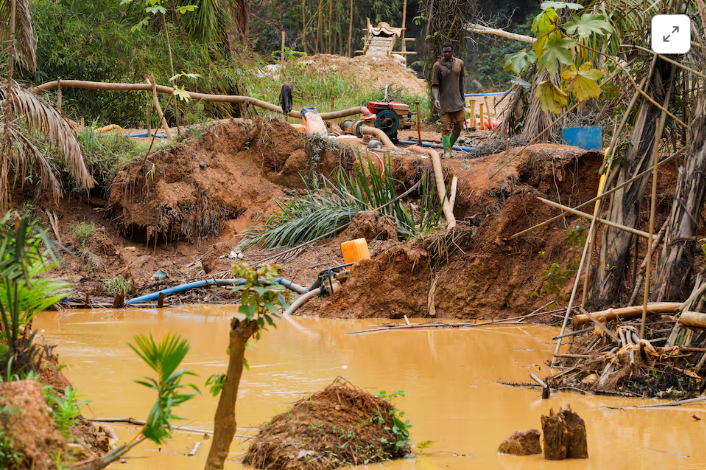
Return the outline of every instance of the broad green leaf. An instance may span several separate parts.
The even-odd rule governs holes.
[[[248,319],[252,319],[257,309],[257,304],[253,305],[247,304],[249,305],[241,305],[238,310],[239,312],[244,314]]]
[[[267,293],[267,289],[261,286],[252,286],[251,289],[256,292],[259,296],[263,296]]]
[[[528,52],[524,49],[514,54],[506,54],[501,64],[502,64],[505,71],[512,71],[519,75],[531,64],[535,63],[537,59],[535,52],[531,50]]]
[[[145,18],[136,24],[131,28],[131,32],[135,33],[134,32],[143,28],[141,27],[147,26],[149,22],[149,18],[145,17]]]
[[[549,33],[555,29],[559,19],[557,12],[553,8],[549,8],[544,10],[541,14],[537,15],[533,21],[532,27],[532,31],[538,35]]]
[[[144,10],[148,13],[152,14],[156,14],[160,13],[162,14],[166,14],[167,10],[163,7],[160,5],[156,5],[154,6],[148,7]]]
[[[595,34],[603,36],[607,33],[615,32],[613,26],[607,21],[605,16],[601,14],[585,14],[575,20],[565,23],[564,27],[568,35],[577,34],[580,38],[585,38]]]
[[[539,73],[545,70],[552,75],[558,73],[559,63],[568,65],[573,63],[573,57],[571,49],[576,43],[572,40],[567,38],[563,38],[557,33],[551,35],[544,48],[544,52],[538,60],[537,66]]]
[[[602,72],[597,69],[591,68],[592,64],[590,62],[586,62],[578,69],[572,64],[570,68],[564,71],[560,77],[567,82],[566,91],[573,93],[576,98],[580,101],[585,101],[591,98],[596,98],[601,94],[601,89],[597,82],[602,77]]]
[[[567,103],[567,94],[559,88],[550,80],[547,80],[537,85],[535,92],[535,96],[540,100],[542,110],[546,112],[548,110],[555,114],[559,114],[561,110]]]
[[[560,10],[564,8],[567,8],[571,10],[577,10],[585,8],[581,5],[576,3],[568,3],[556,1],[546,1],[541,4],[540,9],[545,10],[551,8],[556,10]]]
[[[175,87],[173,93],[181,100],[186,102],[190,100],[190,96],[188,91],[186,91],[184,87],[178,88],[180,87]]]

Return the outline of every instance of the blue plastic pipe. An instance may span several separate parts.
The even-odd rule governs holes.
[[[184,284],[161,290],[156,292],[131,299],[125,302],[128,304],[132,304],[157,300],[160,294],[164,294],[165,297],[171,294],[209,285],[243,285],[246,279],[238,278],[234,279],[210,279]],[[282,277],[276,279],[276,282],[291,290],[300,294],[306,293],[309,290],[290,281]]]
[[[125,136],[132,137],[151,137],[146,131],[145,133],[127,134],[125,134]],[[166,139],[168,137],[164,134],[152,134],[154,137]]]
[[[491,93],[468,93],[463,96],[468,97],[489,96],[497,96],[504,95],[507,93],[505,92],[493,92]],[[508,93],[510,94],[514,94],[516,92],[512,91]]]
[[[432,143],[426,142],[422,142],[422,147],[439,148],[443,148],[443,145],[439,144]],[[474,151],[474,148],[470,147],[460,146],[456,146],[452,146],[453,150],[459,150],[469,152]],[[414,141],[400,141],[400,143],[408,145],[419,145],[419,143]]]

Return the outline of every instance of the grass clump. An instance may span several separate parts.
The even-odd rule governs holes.
[[[387,155],[383,160],[385,170],[379,170],[368,157],[366,166],[361,157],[350,175],[340,171],[334,182],[322,176],[315,177],[311,180],[304,179],[306,186],[305,194],[284,204],[279,204],[280,210],[266,220],[263,226],[250,233],[240,245],[242,249],[259,243],[266,248],[291,247],[312,240],[349,223],[358,212],[377,209],[383,215],[390,215],[395,219],[399,238],[404,239],[430,232],[438,225],[441,218],[441,208],[437,197],[434,181],[427,172],[422,178],[420,203],[416,207],[409,203],[398,201],[393,202],[399,195],[396,185],[401,184],[394,179],[391,173],[391,160]]]
[[[132,290],[132,285],[125,280],[122,275],[117,277],[109,280],[107,285],[106,292],[111,296],[115,296],[120,293],[125,294],[129,294]]]
[[[97,124],[86,127],[78,133],[78,139],[84,151],[89,170],[104,194],[107,195],[110,187],[120,168],[146,152],[149,143],[137,142],[134,138],[124,135],[123,131],[116,133],[95,133]],[[167,143],[160,141],[163,139],[156,139],[153,151],[162,147]]]
[[[82,222],[75,223],[72,227],[72,233],[75,238],[79,241],[81,245],[85,247],[96,232],[97,229],[94,223],[82,221]]]

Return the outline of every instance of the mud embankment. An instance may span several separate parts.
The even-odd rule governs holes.
[[[228,257],[245,230],[256,225],[278,209],[277,202],[296,196],[303,187],[302,175],[331,175],[336,169],[350,170],[358,156],[351,147],[305,136],[280,119],[222,121],[172,146],[131,162],[120,171],[112,187],[107,207],[92,208],[88,204],[61,204],[57,210],[66,245],[76,256],[68,256],[64,272],[82,294],[105,295],[106,283],[97,280],[123,276],[135,289],[132,295],[179,282],[227,273],[233,261]],[[446,183],[455,175],[459,181],[454,213],[459,223],[455,236],[428,236],[405,243],[386,240],[390,234],[369,240],[373,259],[359,264],[339,295],[310,302],[301,313],[329,317],[423,317],[427,316],[473,318],[503,315],[511,311],[528,311],[548,302],[547,296],[529,294],[541,291],[543,273],[555,262],[564,263],[572,247],[565,242],[571,227],[579,223],[576,217],[556,222],[510,242],[506,238],[559,212],[537,201],[538,195],[572,206],[596,196],[601,155],[573,147],[540,144],[478,159],[452,159],[443,161]],[[326,266],[342,264],[339,244],[354,233],[350,230],[337,238],[312,246],[282,263],[284,276],[308,286]],[[428,157],[401,149],[391,154],[393,176],[408,188],[432,168]],[[86,242],[77,241],[71,230],[78,219],[97,225],[96,234]],[[244,253],[244,260],[256,264],[262,252],[254,249]],[[222,298],[231,301],[219,294],[178,300],[185,302]],[[160,268],[169,278],[158,283],[150,278]]]
[[[601,163],[601,155],[571,147],[541,144],[530,147],[521,153],[516,148],[509,152],[474,160],[447,160],[443,161],[448,180],[452,173],[459,178],[459,188],[454,213],[461,224],[458,230],[462,235],[443,241],[454,254],[440,259],[435,253],[437,240],[416,240],[410,245],[396,247],[356,266],[343,289],[333,297],[312,301],[300,313],[329,317],[359,318],[364,317],[429,317],[431,312],[442,318],[480,318],[532,310],[552,300],[530,294],[541,290],[541,273],[557,259],[561,260],[573,247],[565,242],[571,226],[578,224],[575,218],[565,224],[560,221],[536,231],[528,236],[510,241],[505,240],[517,232],[549,218],[558,212],[537,200],[536,196],[562,201],[565,205],[575,205],[595,197],[598,183],[597,172]],[[395,157],[396,177],[411,184],[428,162],[415,156]]]

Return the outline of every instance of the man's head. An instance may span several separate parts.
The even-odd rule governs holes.
[[[453,48],[452,43],[448,42],[443,44],[442,49],[443,56],[446,61],[451,61],[453,57]]]

